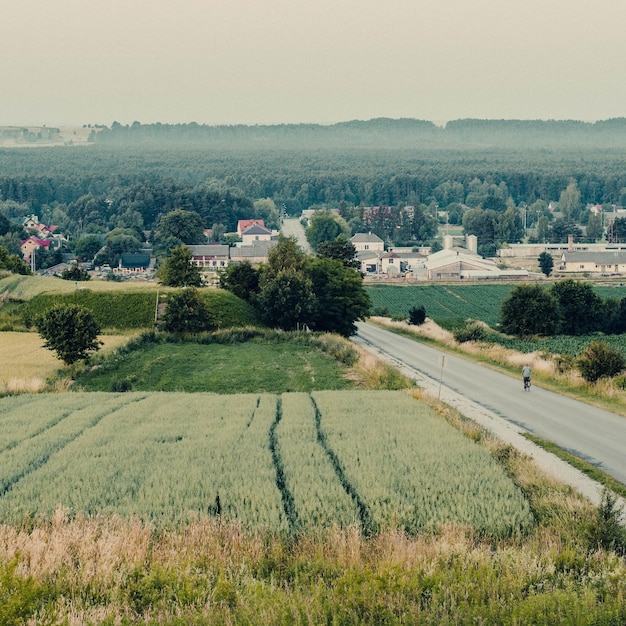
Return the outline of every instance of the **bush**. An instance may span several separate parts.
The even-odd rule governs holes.
[[[619,555],[626,555],[626,530],[620,525],[621,510],[617,503],[617,497],[606,489],[604,489],[601,502],[597,510],[595,522],[591,524],[588,533],[589,548],[593,550],[600,548],[614,551]]]
[[[62,280],[82,281],[87,281],[91,280],[90,274],[85,270],[81,268],[77,265],[74,265],[69,268],[62,271],[61,276]]]
[[[377,306],[373,308],[372,313],[373,316],[386,317],[390,317],[391,315],[390,309],[386,306]]]
[[[424,306],[420,306],[418,307],[414,307],[409,310],[409,324],[414,325],[421,325],[425,322],[426,318],[426,312]]]
[[[626,364],[624,357],[620,350],[612,349],[606,342],[599,340],[593,340],[578,359],[578,367],[583,378],[588,382],[594,382],[601,378],[605,377],[609,378],[618,374],[625,368]]]
[[[189,287],[180,292],[174,293],[169,297],[166,311],[160,323],[163,330],[177,334],[196,333],[215,330],[217,326],[215,319],[196,287]]]
[[[461,343],[486,340],[487,332],[484,326],[480,322],[472,321],[467,323],[462,327],[458,328],[453,331],[453,336],[456,341]]]

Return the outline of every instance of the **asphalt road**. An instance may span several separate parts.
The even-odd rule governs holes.
[[[535,386],[528,392],[523,391],[521,376],[517,379],[464,359],[451,355],[367,323],[358,323],[358,340],[374,347],[393,358],[398,363],[422,376],[435,381],[443,388],[448,388],[524,430],[551,441],[591,463],[626,485],[626,418],[585,404]]]
[[[282,221],[281,230],[282,234],[288,237],[292,236],[295,237],[302,248],[306,253],[311,254],[313,251],[305,236],[305,230],[298,218],[287,218]]]

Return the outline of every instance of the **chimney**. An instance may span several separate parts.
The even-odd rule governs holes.
[[[570,233],[568,236],[568,250],[569,252],[573,252],[573,234]]]

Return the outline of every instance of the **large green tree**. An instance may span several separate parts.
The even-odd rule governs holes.
[[[582,207],[581,202],[581,195],[577,184],[575,180],[571,180],[565,190],[561,192],[558,205],[559,211],[563,214],[565,218],[575,221],[579,219]]]
[[[18,254],[10,254],[6,247],[0,246],[0,269],[11,271],[9,272],[25,275],[30,274],[31,272],[29,267]]]
[[[601,297],[596,294],[591,284],[569,279],[565,279],[554,284],[550,290],[552,294],[557,300],[560,320],[560,333],[570,335],[579,335],[589,333],[599,329],[603,325],[602,321],[604,317],[604,303]]]
[[[333,241],[327,242],[322,242],[317,249],[317,256],[320,258],[326,258],[338,260],[346,267],[356,268],[360,267],[360,263],[356,256],[356,248],[348,238],[342,234]]]
[[[262,275],[274,275],[283,270],[288,270],[301,271],[305,266],[307,262],[307,256],[298,243],[296,237],[286,237],[280,234],[276,243],[270,250],[268,254],[268,260],[266,264],[262,269]]]
[[[79,360],[88,358],[90,352],[97,351],[102,344],[98,339],[100,329],[91,312],[82,306],[74,305],[59,305],[49,309],[35,319],[35,325],[39,333],[44,340],[44,347],[56,352],[58,357],[69,365]]]
[[[160,220],[153,235],[153,242],[156,252],[160,255],[165,254],[174,247],[178,247],[182,244],[187,244],[192,245],[205,243],[206,239],[203,220],[197,212],[176,209],[164,215]]]
[[[164,260],[158,271],[158,277],[161,284],[168,286],[180,287],[185,286],[194,286],[198,287],[203,285],[202,277],[199,268],[192,261],[192,254],[190,250],[187,246],[180,246],[173,249],[169,257]]]
[[[285,330],[294,330],[305,325],[312,327],[317,307],[317,300],[312,287],[312,282],[303,272],[290,269],[280,271],[267,280],[260,292],[257,301],[257,306],[262,317],[268,325]]]
[[[341,235],[349,237],[351,233],[348,224],[341,216],[326,210],[316,212],[311,220],[309,227],[306,230],[306,237],[313,250],[317,251],[319,245],[324,242],[331,242]]]
[[[543,251],[538,258],[539,265],[541,270],[545,274],[548,278],[552,272],[554,265],[554,260],[551,254],[545,251]]]
[[[259,291],[260,285],[260,279],[259,270],[252,266],[249,261],[244,261],[240,263],[231,264],[220,273],[219,278],[219,286],[231,292],[240,298],[248,302],[253,303]]]
[[[74,251],[80,261],[91,261],[103,246],[100,237],[97,235],[92,234],[81,237],[74,242]]]
[[[317,307],[312,321],[313,329],[318,331],[335,332],[347,337],[356,332],[355,322],[365,318],[369,313],[371,302],[368,294],[364,289],[362,276],[353,268],[345,266],[341,261],[327,258],[318,258],[310,261],[306,269],[306,274],[310,279],[317,302]]]
[[[547,289],[539,285],[522,284],[515,287],[506,299],[502,302],[500,314],[500,327],[503,332],[518,336],[544,335],[549,336],[558,331],[560,321],[558,302],[555,296]]]

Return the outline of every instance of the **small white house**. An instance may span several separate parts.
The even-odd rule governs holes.
[[[272,237],[272,231],[258,224],[253,224],[241,233],[242,246],[253,245],[257,242],[264,241],[271,241]]]
[[[380,237],[370,232],[368,233],[356,233],[350,240],[354,246],[357,252],[366,251],[384,251],[384,242]]]

